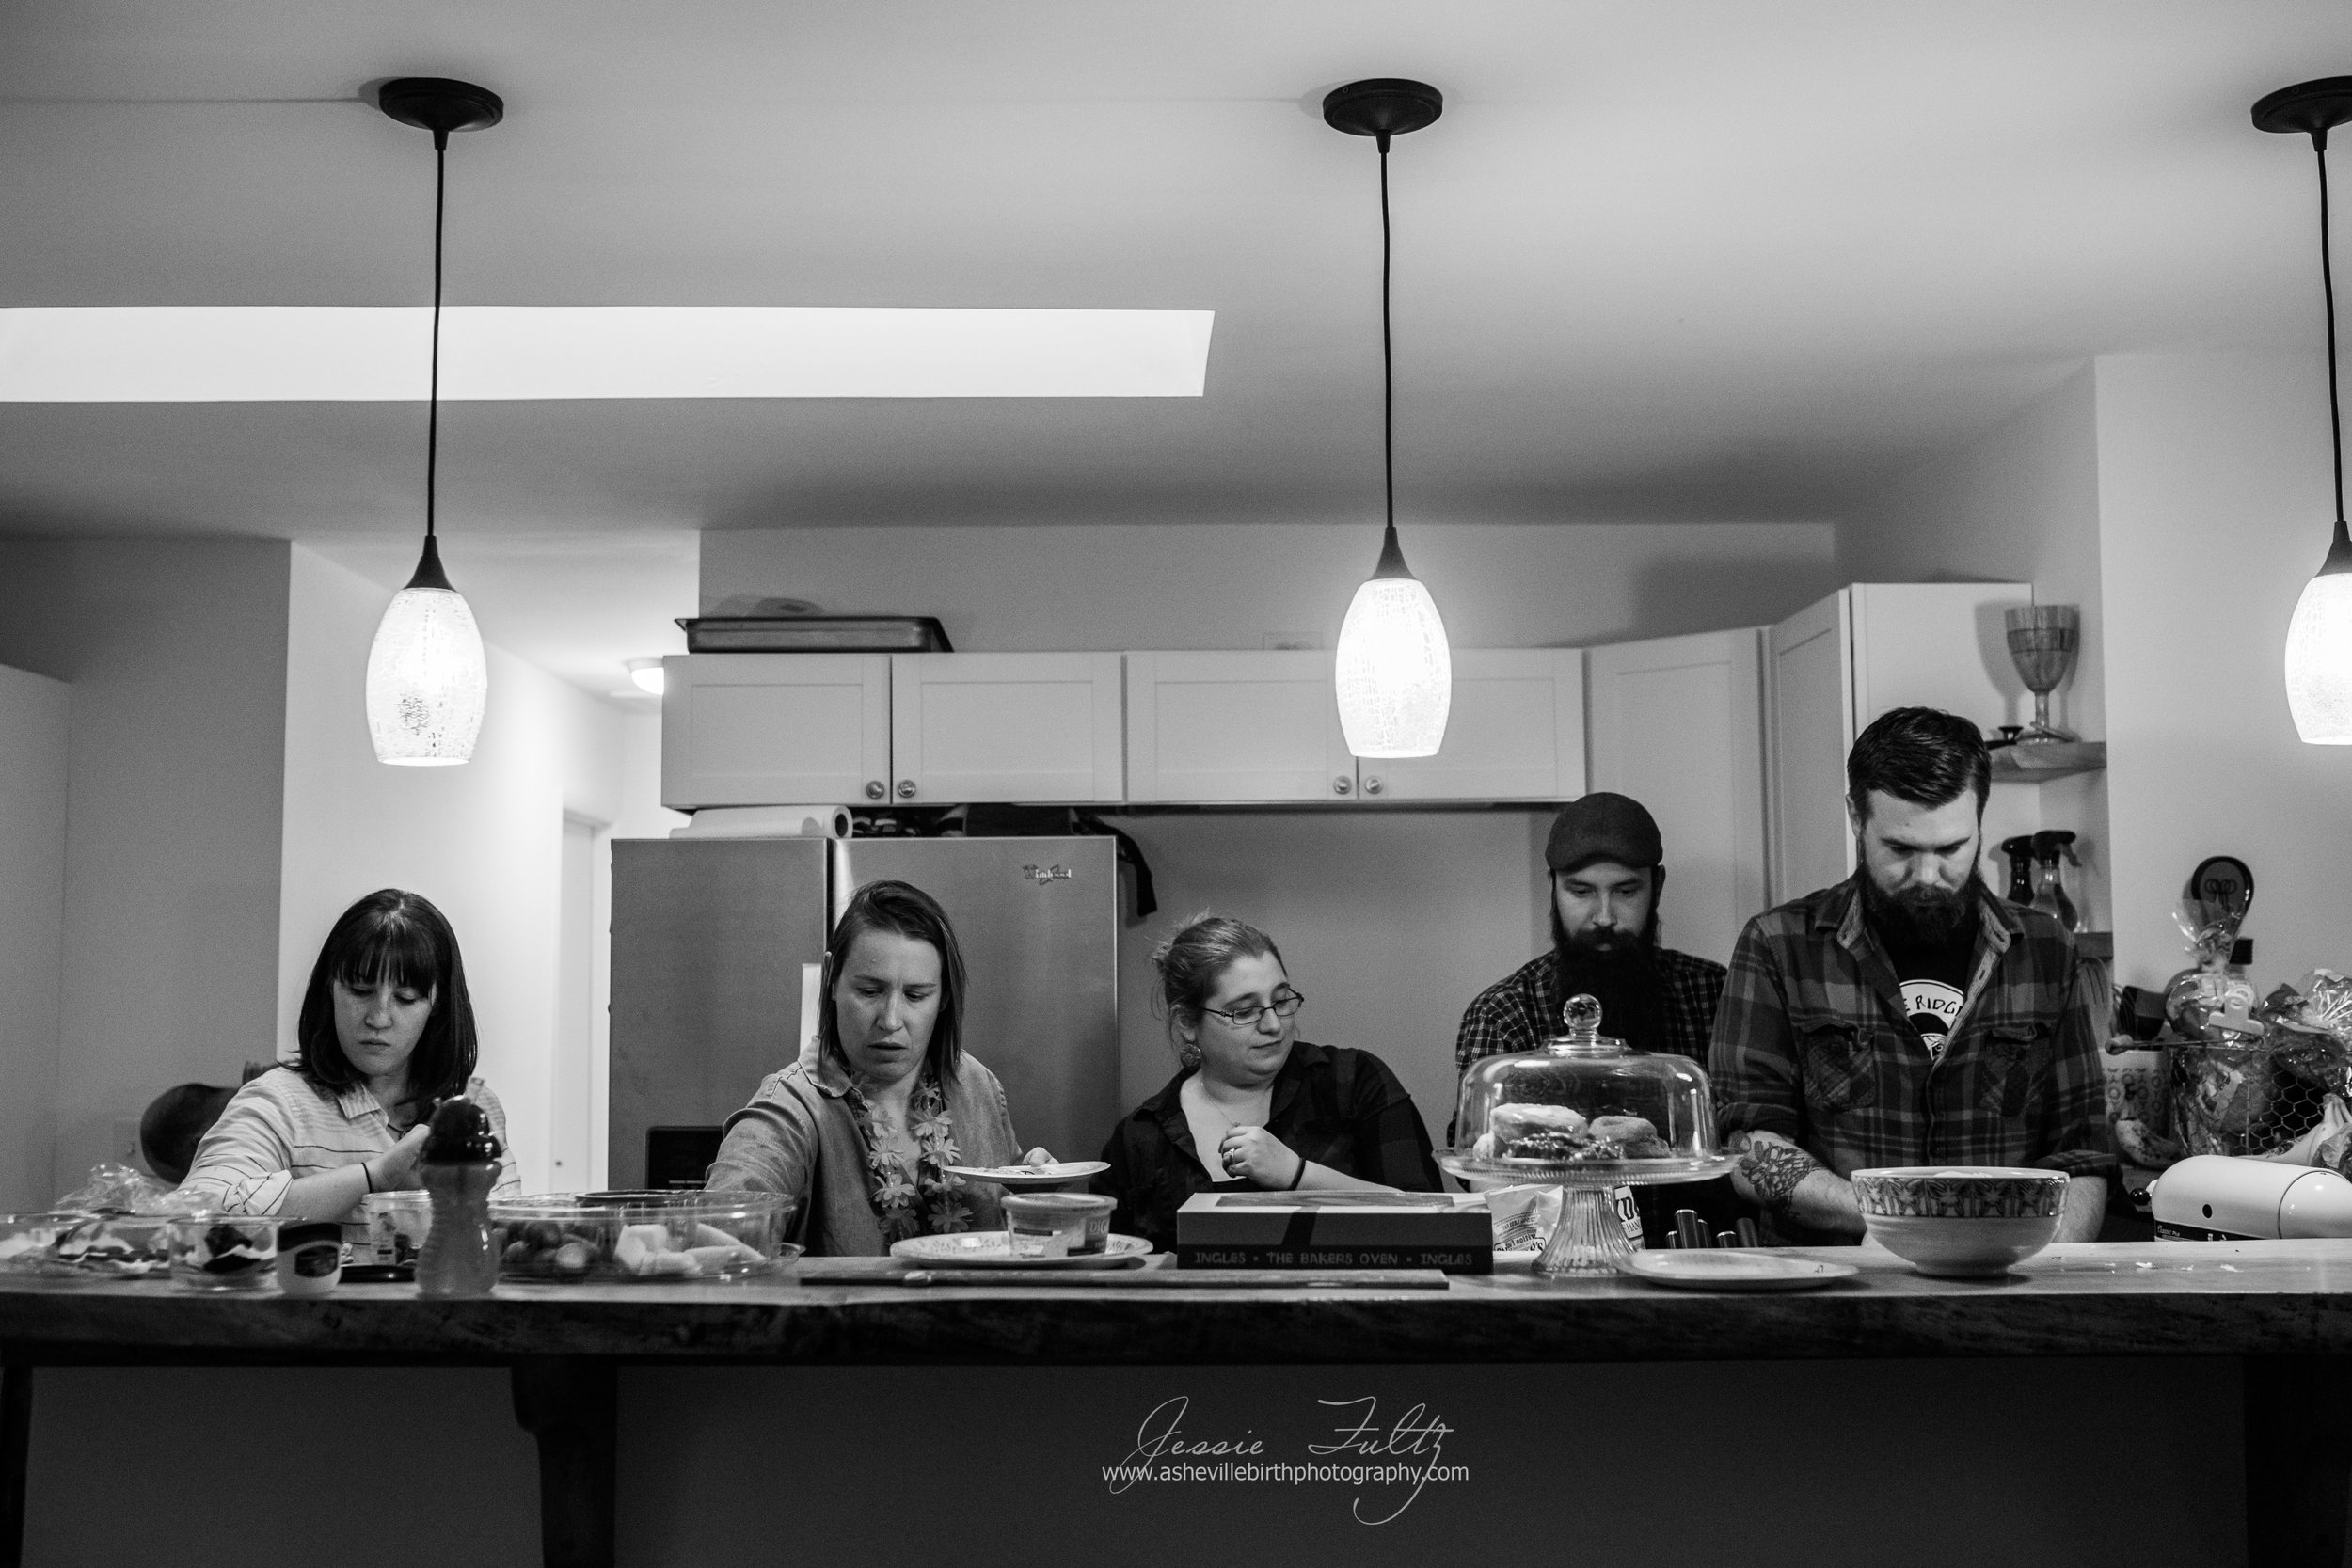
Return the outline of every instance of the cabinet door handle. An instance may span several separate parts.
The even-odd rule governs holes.
[[[866,783],[865,793],[867,799],[874,800],[882,800],[888,793],[882,781],[875,780]]]
[[[914,799],[918,791],[915,783],[911,780],[900,780],[898,785],[898,796],[902,799]]]
[[[1334,777],[1333,784],[1334,794],[1346,797],[1351,791],[1353,786],[1352,781],[1347,776],[1342,775]]]
[[[1377,776],[1368,776],[1363,783],[1363,792],[1368,795],[1377,795],[1381,793],[1383,788],[1383,781]]]

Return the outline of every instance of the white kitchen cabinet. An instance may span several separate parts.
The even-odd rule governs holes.
[[[1121,655],[1115,653],[947,653],[890,656],[893,803],[919,805],[967,802],[1118,802],[1123,795]]]
[[[1762,660],[1763,628],[1740,628],[1586,649],[1591,788],[1623,794],[1640,801],[1660,824],[1667,879],[1660,909],[1662,939],[1668,946],[1726,963],[1742,925],[1768,906]]]
[[[1584,655],[1574,649],[1473,650],[1454,651],[1452,703],[1443,745],[1435,756],[1412,759],[1357,759],[1359,797],[1365,800],[1565,800],[1582,794],[1586,788]]]
[[[1356,797],[1357,763],[1346,748],[1337,711],[1331,654],[1319,651],[1147,651],[1127,653],[1127,798],[1130,802],[1234,803],[1351,800]]]
[[[891,660],[888,655],[706,655],[667,657],[662,711],[662,804],[678,810],[743,805],[880,800],[891,777]]]
[[[2030,586],[2016,583],[1852,584],[1769,629],[1766,658],[1768,787],[1771,809],[1772,898],[1782,902],[1845,879],[1853,869],[1851,836],[1844,810],[1846,755],[1862,728],[1894,706],[1923,705],[1953,711],[1988,729],[2008,721],[2021,688],[2007,652],[2003,610],[2031,602]]]

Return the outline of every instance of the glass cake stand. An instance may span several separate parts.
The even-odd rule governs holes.
[[[1610,1196],[1619,1186],[1699,1182],[1729,1174],[1736,1162],[1730,1157],[1711,1153],[1652,1159],[1563,1163],[1471,1157],[1456,1150],[1438,1154],[1438,1164],[1475,1193],[1525,1184],[1558,1185],[1562,1190],[1561,1216],[1549,1241],[1534,1266],[1538,1273],[1556,1277],[1614,1276],[1636,1249]]]

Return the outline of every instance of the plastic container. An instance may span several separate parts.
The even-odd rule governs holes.
[[[54,1273],[62,1266],[55,1249],[60,1239],[96,1217],[80,1211],[53,1211],[0,1214],[0,1272]]]
[[[322,1296],[332,1292],[341,1281],[342,1242],[340,1223],[310,1221],[283,1224],[279,1227],[277,1275],[282,1293],[298,1296]]]
[[[431,1200],[429,1193],[416,1190],[371,1193],[362,1199],[361,1212],[375,1262],[385,1266],[414,1261],[421,1253],[431,1229]]]
[[[555,1283],[733,1279],[774,1276],[788,1260],[784,1237],[795,1202],[781,1195],[746,1192],[668,1191],[537,1195],[491,1204],[492,1243],[499,1252],[501,1278]]]
[[[427,1296],[464,1296],[487,1294],[499,1276],[499,1248],[493,1245],[488,1197],[501,1168],[496,1159],[484,1161],[423,1162],[418,1166],[432,1202],[431,1225],[416,1264],[419,1293]]]
[[[1114,1198],[1095,1195],[1050,1192],[1031,1194],[1007,1194],[1001,1200],[1007,1223],[1009,1250],[1014,1258],[1055,1258],[1103,1253],[1107,1250],[1110,1220],[1116,1206]]]
[[[266,1290],[274,1283],[279,1222],[276,1216],[204,1211],[172,1217],[167,1229],[172,1283],[185,1289],[214,1291]]]

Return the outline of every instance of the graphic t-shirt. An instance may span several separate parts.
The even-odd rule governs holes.
[[[1884,945],[1895,969],[1907,1018],[1933,1058],[1940,1058],[1965,998],[1975,944],[1973,931],[1949,943],[1908,946],[1887,942]]]

